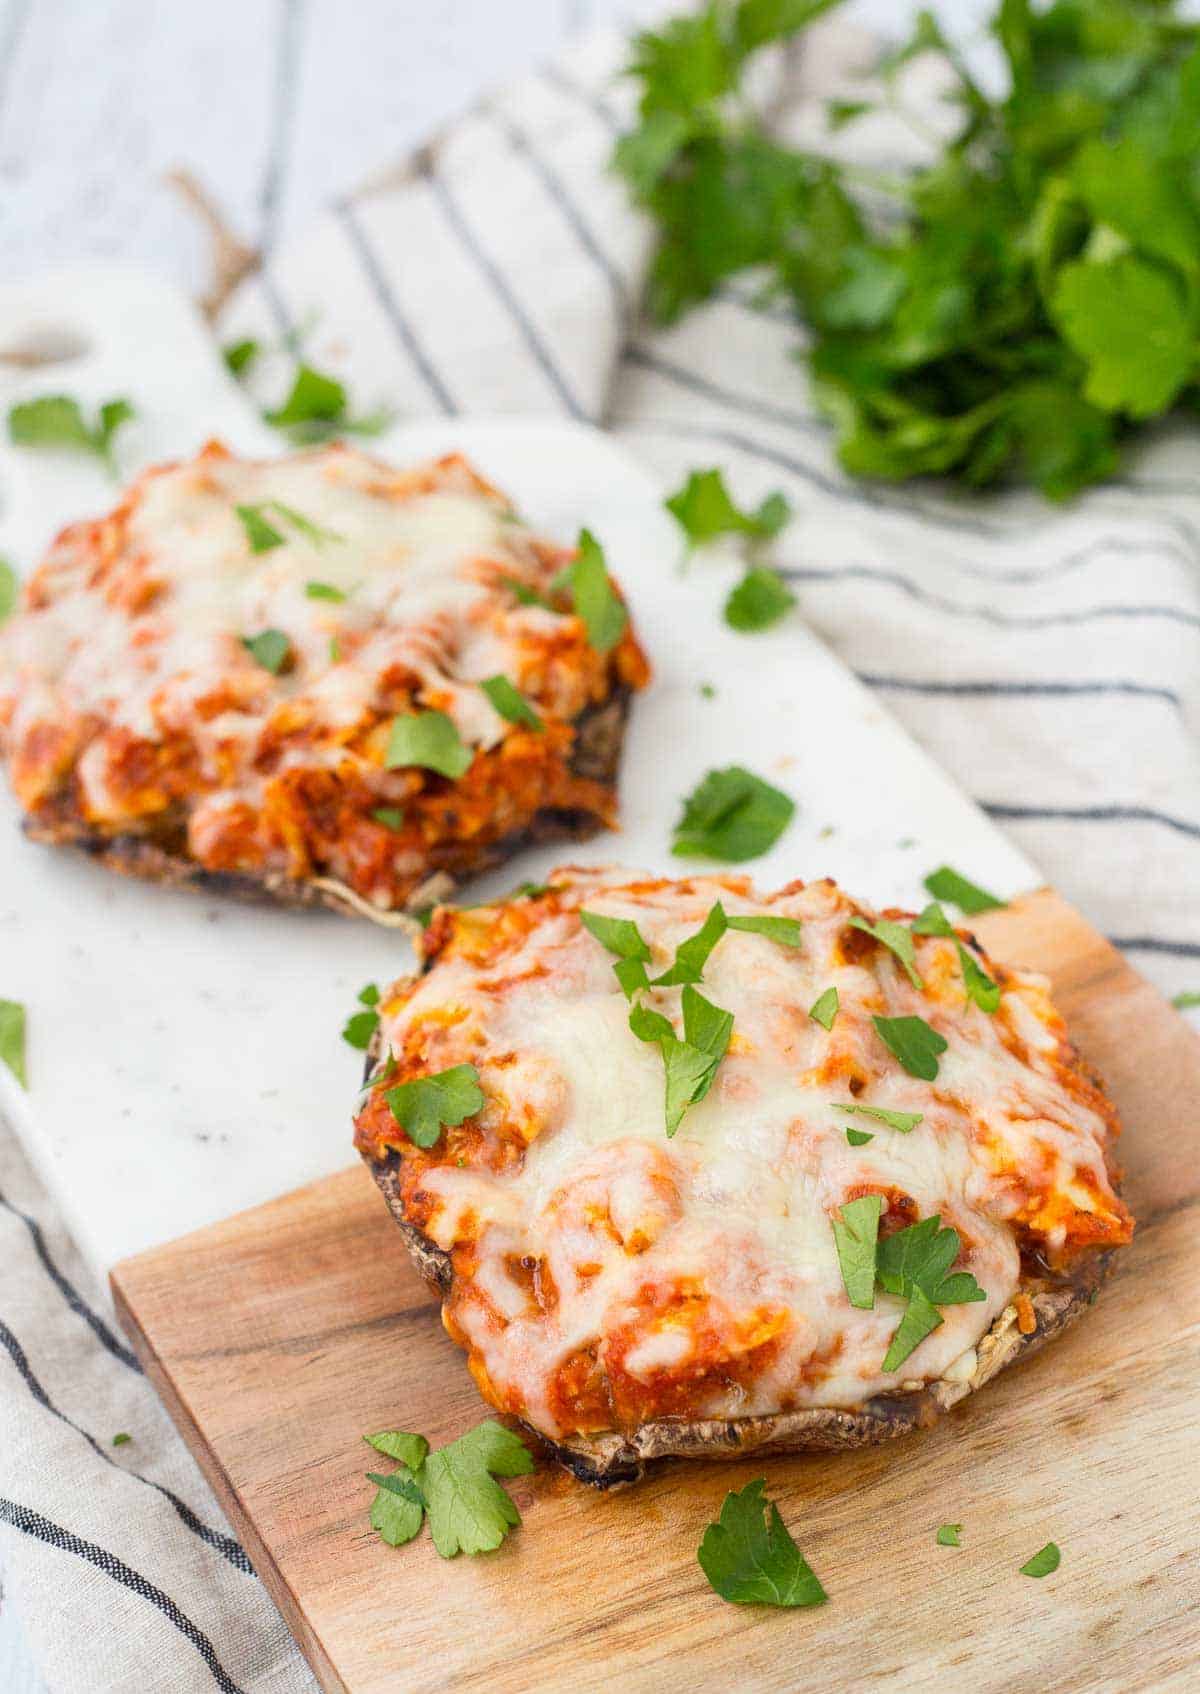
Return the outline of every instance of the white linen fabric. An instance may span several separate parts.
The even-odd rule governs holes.
[[[806,619],[1075,903],[1168,992],[1200,984],[1200,758],[1193,732],[1200,696],[1200,489],[1193,434],[1166,432],[1128,461],[1119,479],[1060,509],[1022,491],[981,498],[929,486],[892,488],[851,482],[838,471],[793,353],[800,337],[786,311],[739,282],[672,330],[654,330],[636,311],[652,233],[631,211],[606,162],[633,96],[616,78],[625,49],[606,37],[489,100],[395,172],[341,205],[232,303],[222,334],[279,336],[315,318],[310,357],[338,369],[361,404],[381,399],[403,414],[558,413],[608,425],[672,487],[693,467],[720,465],[743,503],[783,487],[797,514],[774,552]],[[157,1689],[288,1694],[316,1686],[271,1604],[14,1144],[0,1125],[0,1563],[50,1694]],[[863,38],[830,28],[794,63],[777,61],[762,90],[790,133],[814,132],[820,99],[849,91],[866,64]],[[754,702],[729,702],[743,714],[752,746]],[[881,131],[866,143],[896,147]]]

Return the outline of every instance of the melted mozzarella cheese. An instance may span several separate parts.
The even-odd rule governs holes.
[[[1125,1237],[1128,1225],[1103,1161],[1109,1128],[1058,1058],[1061,1033],[1046,1024],[1041,979],[1012,976],[994,1018],[965,998],[952,944],[934,937],[916,942],[927,991],[915,992],[891,954],[846,927],[858,908],[827,883],[760,900],[743,878],[618,882],[613,874],[558,872],[552,878],[556,908],[497,959],[475,964],[486,913],[471,913],[473,949],[447,949],[413,990],[384,1007],[383,1031],[398,1057],[438,1018],[447,1032],[434,1069],[463,1058],[476,1063],[497,1124],[521,1123],[524,1153],[491,1169],[436,1153],[420,1173],[427,1234],[446,1250],[471,1242],[477,1271],[453,1297],[453,1317],[497,1398],[552,1434],[572,1428],[554,1379],[581,1352],[651,1395],[668,1382],[691,1416],[760,1414],[803,1405],[850,1407],[902,1384],[881,1365],[905,1302],[879,1291],[872,1310],[851,1307],[843,1285],[831,1221],[849,1198],[881,1191],[895,1227],[937,1214],[961,1236],[961,1263],[984,1289],[984,1301],[943,1307],[941,1324],[903,1364],[902,1382],[927,1382],[955,1370],[1017,1291],[1022,1268],[1014,1219],[1039,1183],[1068,1193]],[[576,919],[578,908],[633,920],[652,949],[651,976],[664,969],[718,898],[728,911],[800,918],[802,945],[791,949],[757,934],[727,931],[705,965],[702,993],[734,1016],[734,1036],[708,1096],[686,1112],[673,1140],[665,1136],[663,1062],[657,1047],[635,1039],[610,955]],[[925,1016],[949,1041],[934,1084],[909,1076],[881,1043],[871,1014]],[[514,1258],[546,1268],[555,1297],[535,1302],[511,1273]],[[922,1115],[910,1134],[838,1109],[848,1103]],[[809,1018],[808,1008],[833,985],[841,1004],[831,1032]],[[646,1001],[680,1027],[680,989],[653,989]],[[846,1142],[850,1124],[873,1135],[863,1147]]]

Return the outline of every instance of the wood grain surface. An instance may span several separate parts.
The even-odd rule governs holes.
[[[365,1170],[352,1169],[116,1267],[112,1280],[117,1306],[141,1356],[325,1689],[361,1694],[407,1691],[717,1691],[815,1690],[1128,1691],[1194,1687],[1200,1631],[1197,1573],[1200,1259],[1196,1246],[1200,1044],[1181,1018],[1058,896],[1045,890],[975,924],[996,957],[1048,971],[1079,1046],[1107,1081],[1125,1117],[1125,1190],[1139,1222],[1135,1242],[1094,1310],[1069,1333],[922,1434],[855,1454],[670,1466],[635,1488],[599,1496],[550,1467],[509,1484],[525,1521],[496,1555],[441,1562],[426,1534],[403,1549],[386,1548],[369,1529],[366,1430],[403,1426],[448,1441],[481,1417],[484,1408]],[[788,1613],[726,1605],[705,1585],[695,1547],[727,1490],[764,1472],[786,1520],[829,1592],[827,1607]],[[1037,1583],[1017,1568],[1049,1539],[1062,1546],[1061,1570]],[[965,1524],[959,1551],[934,1545],[934,1531],[945,1520]]]

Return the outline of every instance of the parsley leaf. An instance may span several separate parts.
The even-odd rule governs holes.
[[[920,1288],[914,1288],[882,1363],[882,1372],[893,1373],[924,1339],[945,1321]]]
[[[872,1118],[901,1133],[909,1133],[922,1122],[923,1115],[919,1113],[908,1113],[862,1105],[838,1102],[835,1109],[849,1113],[863,1115]]]
[[[784,495],[778,491],[768,496],[754,512],[740,510],[729,495],[720,469],[711,469],[691,472],[682,488],[664,502],[666,508],[676,519],[684,531],[690,547],[701,546],[724,534],[743,534],[755,540],[772,539],[786,523],[791,515],[790,505]],[[760,625],[738,626],[733,627],[764,627]]]
[[[551,590],[564,590],[570,593],[574,610],[583,622],[589,643],[599,654],[607,654],[619,641],[628,621],[626,609],[614,589],[607,571],[603,549],[589,530],[583,529],[579,533],[577,557],[552,581]]]
[[[698,1561],[710,1585],[724,1600],[739,1604],[764,1604],[781,1607],[803,1607],[823,1604],[828,1596],[786,1528],[776,1505],[764,1498],[765,1479],[759,1477],[738,1492],[730,1491],[724,1500],[718,1521],[707,1526],[698,1551]]]
[[[6,999],[0,999],[0,1061],[7,1066],[22,1088],[28,1090],[28,1079],[26,1067],[26,1011],[22,1003]]]
[[[632,999],[635,994],[650,987],[650,983],[644,962],[639,958],[628,957],[618,959],[613,968],[619,984],[627,999]]]
[[[115,1448],[131,1443],[132,1437],[130,1433],[122,1431],[113,1435],[111,1444]]]
[[[1171,1003],[1176,1009],[1189,1009],[1200,1005],[1200,992],[1194,991],[1183,991],[1173,996]]]
[[[748,571],[728,595],[724,609],[724,620],[731,628],[744,633],[758,632],[770,628],[783,618],[795,603],[795,595],[778,573],[766,567],[756,566]]]
[[[493,1478],[526,1475],[534,1469],[533,1460],[520,1438],[493,1419],[488,1419],[447,1447],[428,1453],[416,1478],[424,1496],[431,1534],[438,1553],[445,1559],[462,1552],[473,1554],[496,1549],[510,1529],[521,1522],[519,1511],[509,1495]]]
[[[366,1051],[379,1024],[378,1014],[373,1011],[363,1011],[351,1015],[343,1027],[341,1034],[343,1041],[356,1050]]]
[[[258,357],[261,351],[261,343],[254,338],[246,338],[222,348],[222,356],[227,367],[234,376],[241,376]]]
[[[429,1450],[429,1443],[423,1435],[403,1431],[382,1431],[363,1437],[368,1444],[381,1453],[404,1464],[414,1473],[418,1470]]]
[[[1020,1569],[1020,1574],[1039,1579],[1056,1571],[1061,1563],[1061,1550],[1051,1541],[1033,1555]]]
[[[848,1126],[845,1130],[845,1136],[848,1144],[856,1147],[870,1143],[875,1138],[873,1133],[862,1131]]]
[[[430,769],[452,779],[458,779],[469,769],[474,757],[472,750],[462,742],[452,719],[437,709],[395,716],[392,722],[384,762],[386,769],[410,766]]]
[[[909,1074],[928,1081],[934,1080],[938,1073],[938,1056],[946,1050],[948,1042],[924,1020],[917,1016],[885,1017],[875,1014],[873,1021],[876,1030],[889,1050]]]
[[[334,585],[310,579],[305,586],[305,593],[307,598],[337,603],[343,603],[347,598],[346,593]]]
[[[948,1523],[940,1526],[935,1534],[935,1541],[937,1545],[957,1548],[961,1546],[960,1537],[963,1527],[961,1523],[952,1524]]]
[[[405,815],[402,809],[394,807],[379,807],[372,810],[370,814],[371,818],[393,832],[397,832],[403,829],[405,820]]]
[[[960,940],[941,907],[934,901],[924,909],[912,926],[914,934],[931,935],[948,938],[954,941],[958,955],[967,995],[981,1009],[990,1014],[998,1009],[1001,996],[1000,988],[986,973],[975,957]]]
[[[260,554],[285,544],[285,537],[263,515],[265,507],[252,505],[236,505],[235,512],[242,524],[252,553]]]
[[[275,499],[265,504],[319,548],[329,544],[342,544],[346,538],[341,534],[316,523],[292,507]]]
[[[641,1041],[658,1044],[663,1057],[665,1074],[665,1125],[668,1138],[673,1137],[687,1109],[704,1098],[709,1091],[732,1034],[733,1014],[711,1004],[689,983],[683,987],[682,1004],[684,1033],[682,1041],[667,1017],[637,1003],[628,1017],[631,1030]]]
[[[259,665],[273,674],[279,674],[292,655],[291,643],[288,636],[278,629],[266,629],[254,636],[241,638],[241,643]]]
[[[827,1030],[831,1030],[839,1009],[839,1000],[837,986],[832,986],[821,993],[810,1009],[809,1016]]]
[[[514,725],[524,725],[540,733],[545,728],[542,719],[516,687],[506,676],[498,674],[480,682],[479,686],[501,717]]]
[[[653,986],[666,986],[700,982],[710,954],[729,926],[729,921],[721,904],[718,900],[710,909],[700,930],[679,944],[672,964],[666,972],[651,981]]]
[[[651,956],[650,948],[633,920],[614,917],[581,909],[579,913],[581,923],[606,949],[622,960],[649,960]]]
[[[0,557],[0,625],[8,618],[17,604],[19,594],[18,579],[12,566],[7,559]]]
[[[987,1296],[969,1272],[947,1273],[959,1252],[960,1242],[956,1230],[941,1226],[939,1214],[934,1214],[891,1235],[881,1242],[878,1258],[878,1278],[887,1292],[906,1297],[917,1287],[936,1305],[970,1303],[984,1300]]]
[[[103,460],[109,470],[115,474],[112,444],[118,428],[136,415],[132,404],[123,397],[101,404],[94,423],[88,424],[78,400],[64,395],[47,395],[11,406],[8,415],[9,436],[15,445],[34,448],[75,450],[93,454]]]
[[[431,1148],[438,1141],[443,1125],[456,1126],[483,1109],[485,1102],[476,1067],[469,1063],[455,1066],[429,1076],[417,1078],[388,1089],[385,1098],[393,1117],[416,1146]]]
[[[425,1500],[407,1465],[401,1465],[395,1473],[387,1474],[368,1472],[367,1479],[377,1484],[377,1492],[371,1507],[369,1521],[385,1543],[391,1546],[403,1545],[412,1540],[420,1531],[424,1518]]]
[[[264,413],[265,421],[284,432],[297,444],[321,442],[340,433],[371,435],[380,434],[391,421],[391,413],[382,411],[357,419],[349,414],[346,390],[339,381],[303,363],[297,367],[289,394],[279,408]]]
[[[834,1219],[832,1225],[842,1278],[851,1305],[861,1309],[871,1309],[874,1304],[879,1225],[884,1198],[877,1193],[862,1196],[842,1205],[840,1218]]]
[[[557,610],[549,600],[527,585],[512,577],[501,577],[500,582],[516,599],[520,605],[537,606],[543,609],[552,611]]]
[[[943,865],[924,878],[924,886],[934,899],[956,905],[966,915],[976,915],[989,910],[1003,908],[1005,903],[969,880],[948,866]]]
[[[791,947],[799,947],[801,943],[802,925],[798,919],[768,915],[735,915],[727,918],[727,925],[730,930],[760,935],[780,945]]]
[[[1087,363],[1084,397],[1104,410],[1146,419],[1168,408],[1192,376],[1196,364],[1194,319],[1181,285],[1158,265],[1133,253],[1122,253],[1105,263],[1085,259],[1062,267],[1052,301],[1053,314],[1068,342]]]
[[[850,919],[849,927],[858,929],[873,937],[894,954],[900,962],[913,986],[921,991],[924,985],[916,969],[914,944],[912,932],[904,926],[886,918],[881,918],[873,924],[859,917]]]
[[[672,852],[678,856],[708,857],[727,862],[743,862],[765,853],[785,830],[795,814],[795,804],[791,798],[741,766],[732,766],[710,771],[684,803],[683,813],[673,835]]]

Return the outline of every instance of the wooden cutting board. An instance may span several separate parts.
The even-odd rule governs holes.
[[[671,1466],[635,1488],[599,1496],[551,1467],[509,1484],[525,1521],[496,1555],[441,1562],[427,1535],[401,1549],[386,1548],[369,1528],[366,1431],[401,1426],[449,1441],[485,1412],[365,1169],[351,1169],[117,1266],[111,1278],[118,1310],[149,1372],[325,1689],[360,1694],[406,1691],[688,1691],[919,1689],[1125,1691],[1195,1686],[1200,1627],[1196,1540],[1200,1486],[1200,1255],[1196,1243],[1200,1181],[1200,1044],[1181,1018],[1059,897],[1045,890],[975,923],[996,957],[1048,971],[1081,1050],[1106,1079],[1125,1117],[1126,1192],[1139,1221],[1136,1241],[1093,1312],[1064,1337],[921,1435],[855,1454]],[[726,1605],[708,1589],[694,1554],[726,1491],[762,1474],[831,1599],[825,1608],[785,1613]],[[1049,1539],[1062,1545],[1061,1570],[1037,1583],[1017,1568]],[[934,1545],[942,1521],[964,1523],[961,1550]]]

